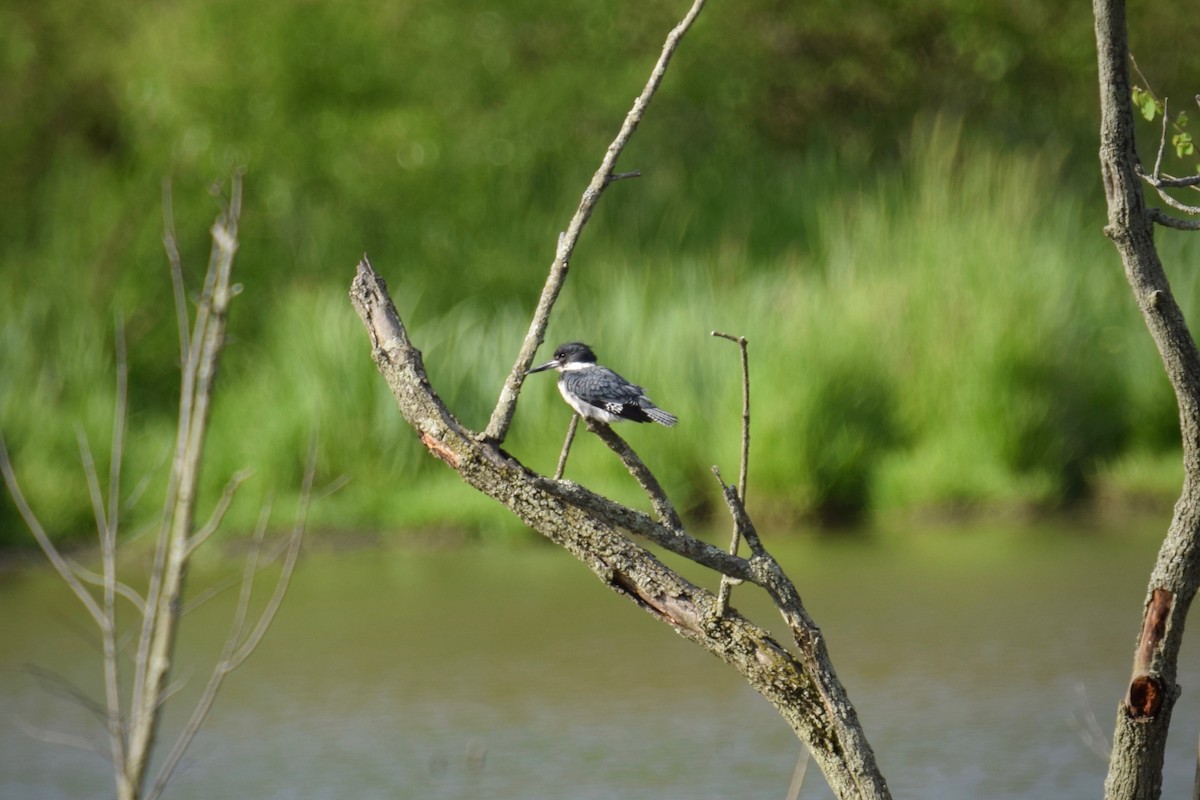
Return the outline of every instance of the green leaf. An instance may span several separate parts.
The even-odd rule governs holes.
[[[1139,108],[1143,117],[1148,121],[1152,121],[1155,117],[1157,113],[1161,111],[1159,104],[1154,98],[1152,94],[1144,90],[1139,87],[1135,87],[1133,91],[1133,101]]]
[[[1172,143],[1175,148],[1178,157],[1182,158],[1193,154],[1195,150],[1192,138],[1188,132],[1175,134],[1172,138]]]
[[[1132,90],[1132,102],[1134,106],[1138,108],[1145,117],[1145,107],[1144,103],[1147,96],[1147,93],[1138,86],[1134,86]],[[1154,117],[1151,116],[1146,119],[1151,119]]]
[[[1188,123],[1189,119],[1185,111],[1181,111],[1178,115],[1175,123],[1177,127],[1181,128],[1186,128]]]

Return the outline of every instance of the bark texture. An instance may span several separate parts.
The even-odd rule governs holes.
[[[1181,689],[1176,683],[1178,658],[1186,616],[1200,579],[1200,352],[1174,297],[1154,244],[1154,225],[1163,213],[1145,206],[1140,165],[1135,146],[1125,11],[1123,0],[1094,0],[1101,108],[1100,162],[1108,207],[1108,224],[1105,231],[1120,255],[1130,287],[1161,358],[1179,404],[1185,477],[1183,489],[1150,579],[1128,692],[1119,706],[1109,771],[1105,786],[1106,798],[1157,798],[1161,795],[1164,754],[1172,711]]]
[[[832,667],[821,633],[803,608],[795,588],[760,544],[733,488],[722,485],[728,503],[754,555],[746,560],[690,536],[661,494],[655,503],[659,520],[606,499],[571,481],[552,480],[528,469],[504,451],[493,437],[466,429],[444,405],[428,381],[421,354],[412,344],[381,278],[365,258],[360,263],[349,295],[370,336],[373,359],[393,392],[401,412],[430,453],[456,471],[470,485],[506,506],[524,523],[580,560],[608,587],[737,669],[776,709],[809,748],[838,798],[886,798],[890,796],[853,709]],[[795,638],[797,649],[793,652],[732,608],[721,614],[715,594],[682,578],[624,533],[634,533],[720,573],[756,583],[772,594]],[[632,469],[637,458],[608,426],[588,424]],[[659,489],[648,471],[636,476],[653,498]]]

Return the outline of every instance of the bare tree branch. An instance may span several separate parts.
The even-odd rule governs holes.
[[[564,284],[572,255],[581,233],[606,187],[615,180],[635,176],[641,173],[613,173],[616,162],[641,121],[646,109],[662,81],[669,63],[679,44],[705,5],[705,0],[694,0],[693,5],[678,25],[668,34],[661,53],[642,92],[635,100],[617,136],[608,148],[600,165],[584,193],[566,231],[560,234],[556,254],[540,297],[537,308],[512,370],[503,388],[488,425],[482,435],[501,444],[506,437],[514,415],[519,393],[537,350],[543,342],[550,313]]]
[[[192,330],[189,334],[181,264],[174,237],[169,185],[164,186],[165,245],[170,260],[180,324],[181,388],[176,445],[155,546],[154,562],[145,599],[118,578],[117,546],[121,509],[121,466],[125,446],[128,370],[123,326],[118,318],[116,329],[116,388],[107,497],[86,434],[78,433],[81,460],[100,544],[101,567],[98,573],[63,557],[49,538],[22,493],[0,436],[0,470],[19,510],[58,573],[81,600],[99,631],[98,647],[103,656],[105,700],[99,704],[58,673],[34,667],[27,669],[49,691],[72,700],[104,722],[118,800],[141,800],[164,706],[186,681],[172,675],[175,632],[184,613],[183,588],[188,560],[221,524],[247,471],[236,474],[228,483],[205,524],[195,531],[195,503],[207,425],[229,304],[239,288],[230,283],[241,204],[241,179],[235,174],[226,207],[212,228],[212,252]],[[158,798],[210,709],[224,678],[255,651],[279,611],[296,565],[314,488],[316,435],[310,445],[298,518],[290,536],[263,558],[262,545],[270,510],[265,506],[245,570],[231,630],[200,700],[145,797]],[[116,597],[126,597],[141,614],[127,711],[123,702],[120,654],[129,634],[118,638]],[[281,553],[285,554],[273,592],[252,624],[248,623],[253,585],[259,570],[274,562]],[[89,628],[79,631],[93,645],[94,632]],[[83,584],[99,586],[99,601]],[[56,734],[43,738],[78,744]]]
[[[241,176],[234,175],[228,207],[211,228],[212,246],[204,290],[198,307],[182,374],[178,437],[158,539],[155,560],[136,661],[131,704],[126,775],[132,797],[139,796],[158,728],[163,694],[170,669],[187,562],[191,549],[189,544],[195,513],[196,493],[217,366],[224,339],[226,315],[234,293],[229,282],[237,246],[237,228],[241,207]]]
[[[585,563],[603,583],[685,637],[728,662],[773,705],[811,751],[838,798],[886,798],[890,795],[845,692],[833,671],[821,634],[804,611],[795,588],[761,546],[753,527],[746,522],[743,536],[757,555],[748,562],[689,536],[652,475],[639,477],[662,522],[602,498],[575,484],[537,475],[498,447],[495,441],[466,430],[451,413],[431,387],[420,353],[411,343],[382,280],[365,257],[359,264],[350,295],[369,335],[373,358],[392,391],[400,411],[430,453],[455,470],[469,485],[501,502],[529,526]],[[797,641],[797,655],[777,642],[768,632],[731,609],[720,615],[714,594],[687,581],[619,531],[647,535],[666,548],[723,572],[761,584],[774,598]],[[607,426],[589,426],[637,473],[645,467]],[[733,505],[745,515],[732,488]]]

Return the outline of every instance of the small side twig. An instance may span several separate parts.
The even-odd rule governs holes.
[[[811,759],[811,755],[808,750],[802,748],[798,756],[787,795],[787,800],[797,800],[803,785],[809,763]]]
[[[1147,212],[1152,221],[1163,226],[1179,230],[1190,231],[1196,231],[1200,230],[1200,219],[1190,220],[1179,219],[1164,212],[1161,209],[1151,208]]]
[[[580,418],[578,414],[572,414],[566,437],[556,468],[554,475],[554,480],[559,480],[562,478],[572,443],[577,431],[578,423]]]
[[[103,747],[83,737],[44,729],[35,726],[20,718],[14,718],[14,725],[28,736],[48,744],[70,747],[92,753],[98,756],[110,763],[111,756]]]
[[[180,365],[187,364],[190,346],[189,335],[189,318],[184,281],[182,260],[178,247],[174,220],[172,195],[170,178],[166,178],[162,183],[164,232],[163,245],[169,262],[178,329],[180,356]]]
[[[647,494],[662,524],[678,535],[686,535],[681,518],[654,475],[636,453],[621,436],[615,433],[609,425],[591,420],[587,420],[588,430],[594,433],[619,456],[627,469]]]
[[[1153,176],[1156,180],[1160,178],[1161,174],[1161,165],[1165,150],[1168,124],[1168,99],[1164,98],[1162,102],[1161,129],[1160,140],[1155,163]]]
[[[165,760],[146,799],[157,800],[162,794],[184,754],[207,718],[227,675],[239,667],[257,648],[273,622],[289,588],[300,551],[313,492],[312,488],[316,469],[315,436],[309,450],[296,522],[288,539],[286,555],[272,595],[250,631],[246,633],[246,624],[266,528],[270,513],[269,507],[264,507],[255,531],[252,548],[245,565],[234,619],[221,654],[210,675],[209,680],[188,721]]]
[[[746,501],[747,482],[750,436],[750,385],[748,359],[748,340],[743,336],[736,337],[726,333],[712,331],[711,336],[727,339],[739,345],[740,350],[742,374],[742,418],[740,472],[738,489],[740,501],[744,505]],[[728,608],[732,585],[741,582],[726,575],[722,575],[718,596],[718,607],[720,614],[724,614]],[[729,551],[731,555],[736,556],[740,547],[741,533],[739,526],[734,524]]]
[[[213,533],[219,529],[230,506],[239,488],[252,474],[252,470],[242,470],[235,474],[227,483],[220,498],[203,527],[189,537],[187,545],[189,555],[195,552]]]

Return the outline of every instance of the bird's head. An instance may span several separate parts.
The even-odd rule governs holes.
[[[525,374],[528,375],[550,369],[555,369],[561,372],[571,364],[592,364],[596,363],[596,357],[590,347],[580,342],[569,342],[559,346],[554,352],[552,360],[531,369]]]

